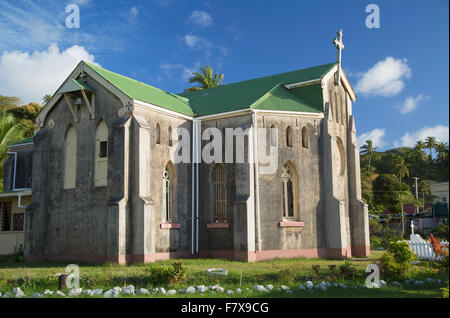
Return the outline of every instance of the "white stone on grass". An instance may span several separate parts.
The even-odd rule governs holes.
[[[5,292],[2,297],[3,298],[9,298],[10,297],[10,293],[9,292]]]
[[[268,284],[270,285],[266,285],[265,288],[269,291],[271,291],[274,287],[275,286]]]
[[[414,280],[410,279],[406,279],[404,282],[406,286],[407,285],[414,283]]]
[[[439,279],[437,279],[436,278],[435,283],[440,284],[443,282]]]
[[[236,291],[236,293],[241,294],[242,294],[242,290],[239,288],[237,288]]]
[[[380,280],[380,287],[383,287],[387,285],[387,284],[384,280]]]
[[[195,287],[191,286],[190,286],[186,289],[186,293],[188,294],[192,294],[196,293],[197,289]]]
[[[66,295],[62,292],[58,290],[57,292],[56,290],[56,295],[60,296],[61,297],[65,297]]]
[[[139,294],[146,295],[150,294],[150,291],[144,288],[141,288],[135,293]]]
[[[21,287],[17,287],[13,289],[12,293],[15,297],[16,298],[21,298],[26,296],[24,292],[19,288]]]
[[[92,291],[93,290],[88,289],[86,290],[85,290],[81,293],[84,295],[90,295]]]
[[[162,294],[166,295],[167,294],[166,290],[162,287],[159,288],[159,289]]]
[[[400,287],[403,285],[399,282],[395,281],[391,283],[392,286],[396,287]]]
[[[155,287],[155,289],[154,287],[151,291],[152,294],[157,294],[159,291],[159,289]]]
[[[264,286],[260,285],[255,285],[254,288],[256,291],[262,292],[266,292],[268,291]]]
[[[217,287],[216,290],[218,293],[224,293],[225,291],[226,290],[222,287]]]
[[[67,293],[68,296],[77,296],[81,295],[82,291],[82,289],[80,288],[72,288],[74,289],[70,289]]]
[[[227,292],[225,292],[229,295],[231,295],[235,292],[232,290],[227,290]]]
[[[130,286],[123,287],[122,290],[122,294],[127,295],[134,295],[135,293],[135,289],[133,285],[128,285]]]
[[[101,295],[103,291],[102,289],[94,289],[96,290],[92,290],[89,294],[90,296],[94,296]]]
[[[176,295],[177,293],[177,291],[172,289],[173,290],[168,290],[167,293],[167,295]]]
[[[303,284],[299,285],[298,289],[299,288],[301,290],[305,290],[306,288]]]
[[[305,283],[305,287],[309,289],[313,288],[314,284],[310,281],[308,281]]]
[[[229,272],[225,269],[211,268],[206,271],[207,274],[214,275],[226,276],[228,273]]]
[[[418,280],[414,282],[414,285],[421,286],[419,285],[424,285],[425,284],[424,281]]]
[[[201,293],[206,293],[204,292],[208,291],[208,287],[207,287],[203,285],[199,285],[201,286],[197,286],[197,291]]]

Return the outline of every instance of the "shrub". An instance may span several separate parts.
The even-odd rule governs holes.
[[[186,277],[185,271],[181,263],[173,263],[170,267],[166,267],[158,265],[153,265],[149,268],[145,270],[150,274],[150,281],[154,286],[159,285],[170,286],[181,281],[185,279]]]
[[[449,298],[449,281],[447,281],[447,287],[444,287],[440,289],[442,293],[442,297],[445,298]]]
[[[403,265],[408,264],[409,264],[415,259],[415,255],[414,253],[410,248],[408,243],[403,241],[400,241],[396,242],[390,242],[389,248],[389,252],[392,253],[394,258],[396,262]]]
[[[393,254],[390,252],[386,252],[379,258],[380,266],[381,273],[387,276],[396,278],[397,279],[401,279],[406,278],[407,275],[409,271],[409,266],[406,266],[397,262],[396,261]]]

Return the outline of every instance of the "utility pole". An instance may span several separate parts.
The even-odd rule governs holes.
[[[420,213],[419,212],[418,199],[418,184],[417,180],[420,178],[416,177],[413,177],[415,180],[415,186],[416,202],[416,214]]]

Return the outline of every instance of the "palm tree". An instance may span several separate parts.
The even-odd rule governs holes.
[[[201,85],[197,86],[191,87],[185,90],[185,92],[194,91],[210,88],[217,87],[223,82],[224,74],[219,74],[219,72],[213,73],[213,69],[209,65],[201,68],[200,67],[201,73],[197,72],[192,72],[193,76],[189,79],[189,83],[198,83]]]
[[[373,147],[373,144],[371,140],[366,140],[366,144],[365,144],[360,148],[362,149],[361,153],[369,156],[368,171],[370,173],[371,164],[371,160],[375,153],[375,150],[379,147]]]
[[[47,94],[42,97],[42,102],[44,106],[48,103],[52,96],[49,94]]]
[[[404,176],[409,176],[409,170],[407,164],[406,164],[404,159],[400,157],[397,157],[395,163],[395,168],[397,172],[396,175],[399,177],[400,181],[401,182],[402,182],[402,178],[406,177]]]
[[[448,158],[449,149],[448,144],[441,142],[440,142],[435,145],[435,150],[437,153],[437,157],[436,157],[438,162],[442,163],[442,170],[445,168],[443,167]]]
[[[3,110],[0,110],[0,179],[4,179],[3,178],[3,164],[7,157],[8,146],[13,143],[21,140],[24,138],[25,130],[25,125],[19,121],[11,114]],[[3,192],[3,180],[1,180],[0,189]]]
[[[433,149],[436,145],[436,138],[430,136],[426,138],[425,143],[425,147],[429,149],[430,153],[429,154],[429,159],[431,162],[432,158],[432,151]]]

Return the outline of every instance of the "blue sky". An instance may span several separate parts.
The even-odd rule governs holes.
[[[80,59],[93,61],[108,69],[175,93],[180,92],[191,85],[186,81],[190,73],[207,64],[225,75],[225,84],[336,61],[336,50],[332,43],[338,29],[343,28],[344,36],[343,67],[358,95],[358,100],[353,106],[360,143],[369,137],[382,149],[408,145],[431,134],[441,141],[448,142],[449,103],[449,4],[447,0],[423,1],[414,0],[366,1],[333,1],[329,0],[307,1],[162,0],[120,1],[81,0],[63,1],[58,0],[36,1],[18,0],[13,2],[0,0],[0,75],[0,94],[20,96],[24,102],[39,101],[40,96],[54,92]],[[67,4],[77,4],[80,10],[80,28],[67,28],[65,22],[68,15],[65,11]],[[372,2],[380,7],[380,28],[367,28],[365,22],[368,14],[365,9]]]

